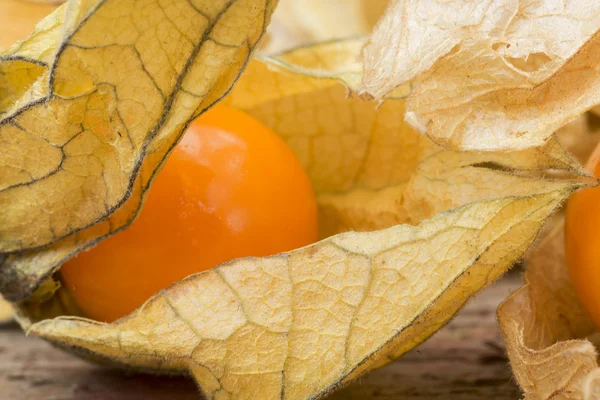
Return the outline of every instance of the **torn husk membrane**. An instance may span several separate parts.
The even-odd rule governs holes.
[[[365,67],[361,95],[379,99],[398,85],[411,82],[413,90],[407,101],[407,121],[442,146],[465,150],[512,150],[542,144],[554,132],[600,102],[599,91],[600,4],[593,0],[558,2],[548,0],[517,2],[510,0],[477,1],[473,2],[424,0],[420,1],[400,1],[393,3],[378,24],[362,55]]]
[[[20,304],[19,322],[30,332],[72,351],[142,370],[193,374],[207,398],[307,399],[321,396],[405,353],[443,326],[474,292],[496,279],[524,254],[546,219],[572,192],[581,186],[582,169],[552,136],[543,145],[508,152],[464,153],[439,148],[404,124],[405,100],[390,97],[380,106],[347,96],[348,87],[355,88],[362,71],[356,61],[361,38],[301,48],[278,57],[253,58],[225,102],[266,123],[285,140],[298,157],[310,177],[319,202],[322,242],[271,257],[239,259],[190,277],[157,294],[138,310],[113,324],[105,324],[74,317],[50,317],[73,314],[67,293],[46,280],[42,289]],[[45,261],[58,249],[52,245],[20,258],[22,262],[3,265],[1,269],[38,283],[53,266]],[[155,152],[139,152],[157,166],[166,153],[162,145],[175,141],[184,123],[169,125],[148,143]],[[15,51],[30,55],[57,36],[53,26],[49,26]],[[171,109],[183,121],[195,112],[180,115],[181,109],[202,112],[203,104],[181,94],[184,99]],[[89,73],[79,83],[92,89],[101,65],[88,62],[73,72]],[[44,82],[44,67],[21,101],[45,94],[36,87]],[[98,101],[100,115],[115,115],[114,103]],[[77,252],[88,238],[83,231],[70,243]],[[73,121],[53,118],[54,130],[61,131]],[[127,209],[127,202],[109,218],[125,209],[127,217],[136,212],[137,203]],[[551,179],[543,176],[548,170],[561,170],[564,176]],[[180,95],[169,78],[158,82]],[[98,22],[85,29],[111,29]],[[237,70],[220,77],[231,83]],[[217,72],[214,84],[225,90]],[[93,237],[101,237],[96,225],[91,227]],[[164,72],[146,67],[148,75]],[[35,60],[52,57],[43,51]],[[212,91],[206,96],[213,101],[219,98]],[[186,90],[197,90],[192,79]],[[139,131],[142,138],[149,134],[147,129]]]

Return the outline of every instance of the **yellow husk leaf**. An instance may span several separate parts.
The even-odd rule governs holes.
[[[81,0],[68,2],[41,23],[31,37],[0,54],[0,69],[10,84],[2,86],[9,100],[0,111],[0,137],[4,143],[0,157],[0,254],[3,260],[0,270],[0,290],[10,301],[27,297],[47,276],[72,255],[125,227],[134,219],[153,176],[190,121],[224,96],[236,80],[265,29],[276,2],[272,0],[175,1],[166,6],[153,2]]]
[[[564,235],[562,223],[558,223],[555,230],[551,233],[528,259],[526,276],[526,285],[513,294],[498,307],[498,314],[513,372],[527,399],[596,399],[600,393],[600,370],[597,363],[597,353],[592,343],[584,339],[596,329],[576,299],[575,292],[568,276],[564,252]]]
[[[363,96],[380,98],[397,86],[410,81],[413,90],[407,101],[406,120],[441,145],[466,150],[481,150],[518,149],[541,145],[551,133],[600,102],[600,76],[598,72],[600,37],[600,4],[593,0],[558,3],[551,0],[516,2],[507,0],[464,3],[454,0],[441,3],[437,1],[396,1],[376,28],[363,53],[365,73],[361,92]]]
[[[60,345],[77,349],[137,368],[188,371],[195,377],[207,398],[306,399],[317,397],[402,354],[443,326],[472,293],[499,276],[523,253],[534,238],[543,221],[572,190],[573,185],[563,184],[561,188],[550,192],[482,201],[438,215],[415,227],[404,225],[368,233],[344,233],[310,246],[273,257],[241,259],[189,278],[160,293],[131,315],[110,325],[72,318],[58,318],[37,323],[29,329],[29,333],[40,335]]]
[[[49,319],[30,305],[22,305],[19,318],[30,334],[39,335],[58,345],[97,359],[104,359],[138,369],[192,374],[208,399],[307,399],[321,396],[405,353],[443,326],[474,292],[496,279],[523,255],[546,219],[581,182],[577,180],[541,178],[538,172],[554,169],[576,178],[583,174],[580,165],[567,154],[554,137],[542,147],[508,153],[460,153],[439,148],[403,124],[404,99],[391,97],[378,112],[376,104],[347,97],[348,86],[356,82],[355,58],[361,38],[305,47],[274,58],[261,56],[252,60],[225,102],[255,116],[275,130],[298,156],[314,185],[320,206],[323,237],[349,229],[378,231],[337,233],[313,245],[271,257],[240,259],[190,277],[157,294],[137,311],[111,325],[68,316]]]
[[[34,100],[32,91],[29,91],[31,84],[37,80],[45,71],[41,63],[47,64],[54,55],[62,21],[64,17],[64,10],[57,11],[52,18],[45,19],[37,26],[36,31],[27,38],[33,29],[35,24],[43,17],[51,13],[55,7],[46,5],[34,5],[15,0],[0,1],[0,14],[3,22],[0,26],[0,50],[5,48],[19,40],[25,40],[16,44],[3,53],[11,54],[12,60],[3,60],[0,64],[0,117],[20,99],[22,103]],[[39,93],[38,97],[43,95]]]

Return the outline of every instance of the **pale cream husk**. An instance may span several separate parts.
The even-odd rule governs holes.
[[[410,82],[413,89],[407,101],[406,120],[441,145],[464,150],[492,150],[524,148],[544,143],[553,132],[600,102],[600,75],[597,68],[600,63],[600,3],[594,0],[557,2],[553,0],[531,1],[493,0],[467,2],[456,0],[441,2],[434,0],[396,1],[377,26],[363,53],[365,72],[361,95],[379,99],[397,86]]]

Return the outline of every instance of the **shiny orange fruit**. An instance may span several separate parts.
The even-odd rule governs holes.
[[[567,204],[565,224],[565,253],[570,276],[575,287],[578,298],[596,325],[600,328],[600,187],[595,187],[582,190],[572,195]],[[586,169],[597,177],[600,177],[600,146],[598,146],[586,164]]]
[[[63,282],[87,317],[102,321],[113,321],[133,311],[155,293],[191,274],[202,271],[229,260],[241,257],[270,255],[304,246],[317,240],[317,206],[309,180],[295,156],[282,140],[267,127],[247,114],[224,106],[218,106],[204,114],[193,123],[173,152],[153,184],[139,217],[130,227],[100,243],[97,247],[82,253],[65,263],[61,269]]]

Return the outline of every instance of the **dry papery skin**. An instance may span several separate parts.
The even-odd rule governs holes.
[[[0,134],[10,126],[10,137],[23,137],[0,157],[0,172],[13,186],[0,189],[0,231],[0,247],[8,254],[0,268],[0,288],[11,300],[20,299],[17,319],[28,332],[90,358],[140,370],[192,374],[208,399],[306,399],[319,397],[405,353],[444,325],[472,294],[500,276],[525,253],[545,221],[573,191],[584,185],[585,172],[552,135],[537,146],[479,153],[440,148],[403,122],[406,103],[398,89],[381,104],[347,96],[362,81],[361,65],[357,61],[364,39],[340,40],[293,50],[278,56],[253,57],[237,80],[275,4],[256,0],[234,0],[223,4],[210,0],[173,1],[164,9],[150,2],[107,1],[70,2],[41,24],[31,38],[7,51],[0,64],[7,78],[1,87],[11,99],[4,104]],[[321,242],[272,257],[239,259],[187,278],[158,294],[130,315],[109,325],[76,317],[68,293],[46,277],[66,258],[131,222],[154,173],[191,119],[223,97],[235,80],[236,84],[223,102],[253,115],[278,133],[296,154],[310,178],[319,202]],[[46,173],[55,150],[64,155],[56,172]],[[172,35],[156,40],[153,27],[163,25]],[[42,209],[44,218],[34,224],[26,218]],[[73,136],[59,147],[48,145],[66,137]],[[52,204],[69,206],[52,210]]]
[[[584,338],[596,330],[593,324],[576,299],[575,291],[569,278],[564,253],[564,228],[560,222],[553,231],[528,258],[525,286],[515,293],[499,306],[498,314],[512,368],[519,384],[523,388],[526,399],[596,399],[600,394],[600,370],[597,363],[597,352],[593,344]]]
[[[346,96],[349,87],[357,82],[356,57],[363,43],[358,39],[301,48],[278,57],[261,57],[253,59],[224,103],[252,114],[276,131],[297,155],[313,183],[320,207],[323,242],[272,257],[241,259],[191,277],[163,291],[130,316],[109,325],[72,317],[42,320],[60,308],[62,290],[49,301],[21,308],[21,322],[31,333],[88,356],[140,369],[193,374],[207,398],[307,399],[321,396],[405,353],[441,327],[473,293],[498,277],[522,256],[545,220],[581,182],[573,179],[540,179],[538,172],[556,168],[575,178],[581,174],[581,168],[554,139],[541,147],[509,153],[460,153],[439,148],[403,123],[404,100],[392,97],[382,106]],[[335,233],[350,229],[370,232]]]
[[[148,0],[141,3],[112,0],[82,0],[68,2],[39,24],[32,36],[0,54],[1,97],[0,108],[0,137],[4,143],[0,155],[0,290],[9,300],[19,300],[29,295],[41,281],[72,255],[125,227],[133,220],[154,174],[191,120],[223,97],[235,81],[265,29],[276,2],[271,0],[175,1],[167,6]]]
[[[461,1],[409,0],[394,3],[376,28],[363,53],[365,72],[361,95],[378,99],[397,86],[410,81],[413,90],[407,101],[407,121],[439,144],[463,150],[492,150],[525,148],[542,144],[556,130],[600,102],[600,74],[598,70],[600,59],[600,3],[594,0],[578,0],[559,2],[548,0],[535,1],[491,0],[468,2]]]
[[[597,130],[596,115],[579,116],[598,103],[599,27],[600,4],[592,1],[503,1],[465,2],[405,1],[395,3],[378,26],[363,53],[365,71],[361,93],[365,97],[380,98],[398,85],[410,81],[413,90],[407,99],[406,120],[441,145],[466,150],[488,150],[527,148],[546,142],[551,133],[569,122],[558,134],[579,160],[585,160],[598,140],[593,132]],[[525,286],[502,304],[498,311],[513,371],[527,399],[594,399],[600,397],[600,371],[594,346],[583,338],[593,332],[593,326],[577,302],[565,266],[562,225],[559,218],[553,230],[529,258]]]

